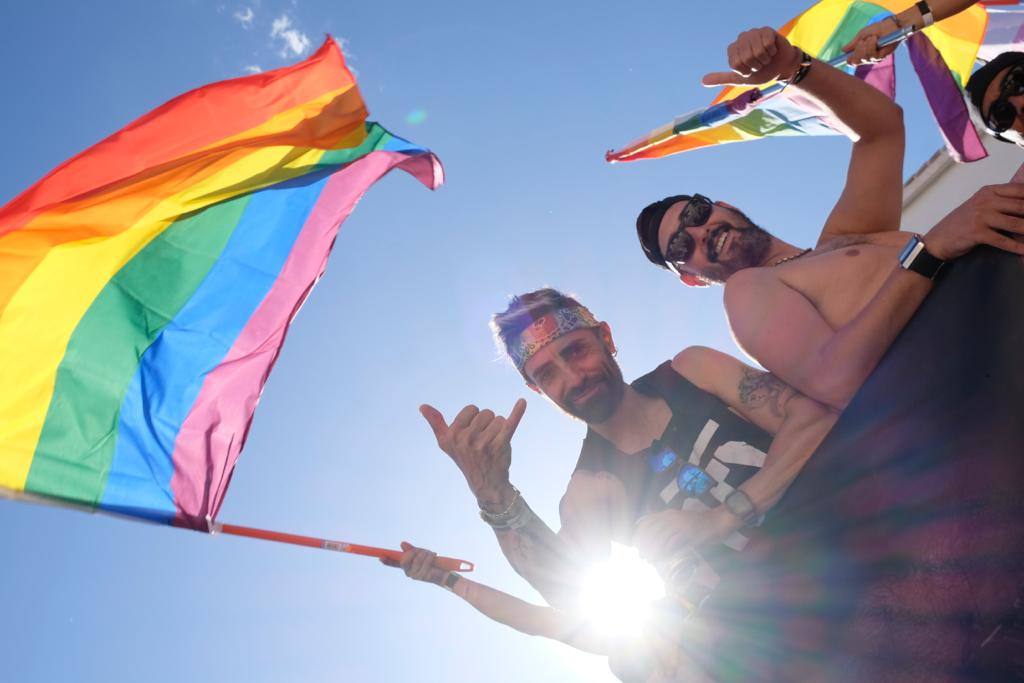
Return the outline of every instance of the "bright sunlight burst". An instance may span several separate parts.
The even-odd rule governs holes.
[[[595,627],[610,635],[621,636],[638,635],[651,615],[653,603],[665,596],[665,585],[655,568],[648,562],[640,558],[637,549],[613,543],[609,559],[595,565],[585,577],[582,595],[582,608]]]

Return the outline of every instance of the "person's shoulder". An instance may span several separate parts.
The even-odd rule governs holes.
[[[736,367],[742,365],[735,357],[715,349],[701,346],[692,346],[683,350],[673,358],[672,366],[681,376],[699,389],[715,394],[723,376],[728,376],[730,372],[734,373]]]
[[[692,346],[684,349],[674,356],[671,362],[671,366],[678,374],[698,387],[704,388],[705,380],[708,375],[713,374],[712,368],[721,362],[721,357],[725,355],[718,351],[705,346]]]
[[[766,267],[757,267],[753,268],[746,268],[731,275],[725,283],[723,298],[727,314],[732,314],[734,310],[750,305],[754,300],[760,290],[767,284],[776,280],[778,276],[778,270]]]

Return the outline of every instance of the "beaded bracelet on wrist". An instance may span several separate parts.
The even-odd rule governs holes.
[[[796,85],[805,78],[813,62],[812,58],[806,51],[800,50],[801,57],[796,71],[793,76],[787,79],[778,77],[777,81],[782,84],[784,89],[790,85]]]

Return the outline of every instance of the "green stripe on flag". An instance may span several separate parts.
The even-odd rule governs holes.
[[[144,353],[186,303],[218,259],[250,199],[250,194],[208,207],[173,223],[142,249],[104,287],[76,327],[57,372],[55,388],[26,483],[26,491],[91,505],[100,501],[114,455],[121,404]]]

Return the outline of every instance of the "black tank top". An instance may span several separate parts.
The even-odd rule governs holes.
[[[698,388],[676,372],[668,361],[638,379],[631,386],[644,395],[662,398],[669,406],[672,416],[662,436],[645,449],[634,454],[625,454],[593,430],[588,430],[575,470],[610,473],[620,479],[624,486],[632,509],[634,522],[644,515],[672,508],[695,512],[716,507],[734,490],[762,467],[772,436],[733,412],[718,398]],[[719,573],[728,556],[745,547],[750,531],[744,530],[732,534],[720,547],[703,552],[705,558]]]

